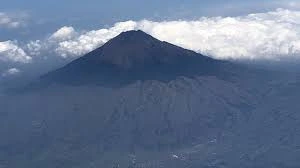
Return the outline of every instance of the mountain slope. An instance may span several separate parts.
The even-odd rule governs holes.
[[[0,135],[0,167],[35,167],[56,168],[117,167],[179,167],[220,167],[224,168],[281,167],[300,167],[298,162],[300,135],[297,130],[300,126],[299,103],[295,102],[300,96],[297,91],[299,89],[298,80],[287,75],[252,68],[229,62],[216,60],[156,39],[140,31],[129,31],[121,34],[101,47],[57,70],[44,75],[37,81],[33,82],[33,86],[40,88],[12,95],[0,95]]]

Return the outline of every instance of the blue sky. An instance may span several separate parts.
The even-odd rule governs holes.
[[[74,19],[78,18],[83,19],[90,19],[88,18],[103,20],[110,22],[125,19],[136,19],[158,17],[171,17],[180,15],[188,17],[198,17],[202,15],[229,15],[242,14],[251,11],[265,10],[279,6],[274,3],[281,2],[285,2],[282,0],[253,0],[249,1],[239,0],[165,0],[153,0],[149,1],[137,0],[84,0],[86,1],[78,0],[53,0],[49,1],[33,0],[19,1],[21,0],[2,0],[1,5],[4,11],[26,11],[36,16],[55,19]]]
[[[5,12],[13,15],[22,14],[28,15],[27,21],[28,23],[27,28],[17,33],[2,30],[2,38],[8,39],[9,37],[30,38],[36,38],[42,36],[47,32],[53,31],[59,27],[66,25],[71,25],[79,28],[86,29],[98,28],[100,26],[107,26],[119,21],[148,19],[158,21],[163,20],[193,19],[205,16],[233,16],[244,15],[250,13],[269,11],[278,8],[293,8],[287,4],[298,1],[296,0],[253,0],[249,1],[239,0],[155,0],[148,1],[138,0],[69,0],[2,0],[1,5],[0,12]]]

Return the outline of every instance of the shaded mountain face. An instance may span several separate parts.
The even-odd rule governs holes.
[[[141,31],[131,31],[122,33],[99,48],[72,62],[64,67],[48,74],[42,77],[41,81],[45,83],[57,83],[81,85],[89,83],[96,84],[105,84],[109,86],[114,84],[118,85],[131,83],[137,80],[155,80],[168,81],[173,80],[180,76],[185,76],[194,77],[198,75],[222,75],[229,63],[228,62],[218,61],[189,50],[184,49],[166,42],[160,41]]]
[[[0,167],[11,168],[19,167],[30,168],[40,167],[49,168],[125,167],[168,168],[204,167],[231,168],[252,168],[279,167],[294,168],[299,167],[300,143],[300,113],[299,94],[300,84],[298,75],[266,71],[244,66],[229,62],[216,60],[156,39],[140,31],[130,31],[121,34],[101,47],[57,70],[45,75],[31,85],[39,88],[16,94],[0,95]]]

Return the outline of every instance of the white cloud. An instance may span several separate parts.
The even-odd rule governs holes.
[[[230,17],[224,18],[220,17],[214,18],[203,18],[197,21],[184,21],[160,22],[142,21],[142,29],[158,38],[201,53],[206,54],[218,59],[279,59],[283,57],[298,55],[299,57],[300,51],[299,45],[300,39],[300,12],[279,9],[274,12],[251,14],[247,16],[239,17]]]
[[[118,22],[112,28],[95,30],[81,33],[76,32],[74,28],[70,27],[64,27],[50,37],[63,37],[51,44],[57,54],[63,57],[78,57],[99,47],[112,38],[124,31],[140,29],[148,33],[161,40],[166,41],[197,52],[208,55],[217,59],[269,59],[276,60],[287,57],[300,57],[300,12],[280,9],[272,12],[252,14],[246,16],[236,17],[225,17],[201,18],[197,20],[187,21],[169,21],[157,22],[146,20],[135,22],[136,21]]]
[[[59,41],[64,41],[69,40],[76,35],[76,33],[73,27],[69,27],[65,26],[63,27],[58,30],[52,35],[51,34],[50,40]]]
[[[28,56],[23,49],[18,46],[17,42],[13,41],[5,41],[1,42],[0,40],[0,61],[6,62],[23,63],[29,63],[32,61],[32,57]]]
[[[12,69],[9,69],[5,71],[2,73],[2,77],[6,77],[19,74],[21,71],[19,69],[15,68],[10,68]]]
[[[12,16],[6,13],[0,12],[0,29],[1,27],[8,28],[16,28],[20,27],[23,23],[22,19],[23,19],[22,17],[18,18],[14,16]]]
[[[30,42],[26,44],[25,48],[28,52],[31,56],[32,55],[37,56],[42,54],[41,51],[42,53],[43,46],[42,41],[38,40],[34,41],[30,41]]]

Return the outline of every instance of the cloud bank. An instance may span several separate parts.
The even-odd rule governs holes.
[[[70,26],[64,26],[46,38],[41,40],[31,41],[19,47],[17,42],[12,41],[0,42],[0,60],[28,63],[36,56],[47,55],[54,55],[65,58],[76,58],[99,47],[122,32],[132,30],[142,30],[159,39],[209,56],[214,58],[223,60],[230,59],[238,60],[242,59],[249,60],[279,60],[293,58],[300,58],[300,11],[279,9],[275,11],[263,13],[250,14],[245,16],[233,17],[205,17],[194,20],[163,21],[159,22],[148,20],[119,22],[109,28],[87,31],[78,30]]]
[[[148,20],[119,22],[110,28],[95,30],[84,32],[77,31],[72,27],[63,27],[56,32],[50,37],[51,41],[46,43],[47,47],[43,48],[52,48],[59,55],[63,57],[78,57],[102,45],[112,38],[124,31],[140,29],[161,40],[169,42],[180,46],[212,57],[218,59],[266,59],[275,60],[284,59],[288,57],[300,57],[300,12],[280,9],[272,12],[252,14],[246,16],[236,17],[225,17],[201,18],[197,20],[187,21],[170,21],[156,22]]]

